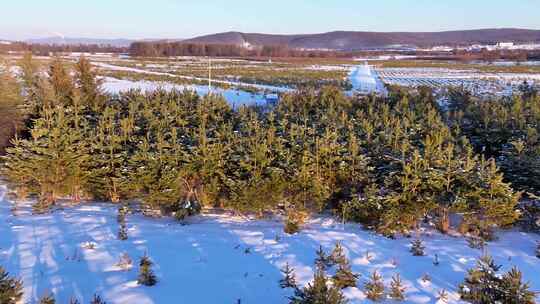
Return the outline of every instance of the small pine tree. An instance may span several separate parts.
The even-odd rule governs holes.
[[[334,285],[342,289],[348,287],[356,287],[357,284],[358,274],[353,273],[349,262],[345,257],[345,260],[341,261],[335,274],[333,277]]]
[[[390,284],[390,291],[389,296],[393,299],[399,301],[403,301],[405,298],[405,293],[406,289],[404,286],[399,274],[397,274],[392,277],[392,280]]]
[[[105,304],[107,303],[103,300],[102,299],[98,294],[94,294],[92,299],[90,303],[91,304]]]
[[[308,283],[308,285],[302,289],[296,289],[294,296],[290,298],[290,304],[346,304],[347,301],[342,292],[341,289],[328,283],[328,279],[326,276],[323,268],[318,265],[312,283]]]
[[[23,294],[23,290],[22,281],[15,278],[11,278],[8,273],[0,266],[0,303],[10,304],[14,304],[18,302],[22,298]]]
[[[382,276],[375,270],[371,275],[368,280],[364,285],[365,293],[368,299],[372,300],[373,301],[379,301],[383,299],[385,290],[384,281],[383,283]]]
[[[148,286],[152,286],[156,284],[157,283],[157,279],[152,269],[151,268],[153,264],[149,257],[145,254],[140,260],[140,269],[138,279],[138,284]]]
[[[495,264],[491,256],[485,255],[478,260],[476,267],[468,271],[468,275],[465,279],[465,282],[459,286],[459,291],[462,299],[474,303],[484,304],[485,303],[494,303],[500,298],[499,279],[497,276],[497,272],[500,268],[500,266]]]
[[[443,303],[447,303],[448,301],[448,292],[444,289],[442,289],[438,291],[437,300]]]
[[[412,247],[411,245],[410,251],[413,255],[414,256],[424,256],[425,254],[424,249],[425,251],[425,247],[423,244],[422,240],[418,239],[417,239],[412,242],[411,243]]]
[[[127,213],[128,215],[129,210],[127,206],[124,205],[118,208],[117,218],[117,222],[120,224],[121,224],[125,223],[126,217]]]
[[[124,270],[129,270],[132,266],[132,260],[128,254],[126,252],[121,255],[117,264],[115,265],[117,266]]]
[[[56,302],[52,294],[47,293],[42,296],[39,301],[39,304],[55,304]]]
[[[433,263],[435,266],[439,266],[440,264],[439,257],[438,259],[438,254],[436,254],[434,255],[434,259]]]
[[[290,267],[289,263],[286,263],[285,267],[280,271],[284,274],[284,278],[282,278],[279,282],[281,288],[297,288],[297,284],[295,276],[294,269]]]
[[[294,221],[290,220],[287,220],[284,226],[284,232],[288,234],[294,234],[299,232],[300,231],[300,227],[298,223]]]
[[[327,255],[322,246],[320,246],[316,253],[317,256],[315,260],[315,264],[317,268],[321,268],[324,270],[332,266],[332,263],[329,256]]]
[[[341,246],[341,242],[337,242],[332,252],[329,257],[329,261],[333,264],[335,265],[340,264],[344,264],[348,262],[342,245]]]
[[[536,295],[535,293],[529,290],[530,287],[528,283],[522,283],[522,273],[515,267],[514,267],[504,275],[501,282],[501,289],[503,293],[502,303],[517,304],[534,304]]]
[[[128,238],[127,229],[125,224],[121,224],[118,233],[118,239],[121,240],[127,240]]]
[[[467,239],[468,245],[470,248],[477,249],[482,249],[485,247],[486,243],[484,239],[480,237],[477,237],[473,236],[468,238]]]
[[[69,301],[69,304],[80,304],[80,301],[74,297],[71,297]]]

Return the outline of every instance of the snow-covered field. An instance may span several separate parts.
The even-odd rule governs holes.
[[[145,80],[135,81],[124,79],[118,79],[110,77],[103,77],[103,89],[109,93],[118,93],[127,91],[133,89],[139,89],[146,92],[155,90],[159,88],[170,90],[174,89],[179,90],[191,90],[202,96],[207,95],[209,91],[208,86],[190,84],[192,85],[185,85],[175,84],[168,82],[144,81]],[[261,93],[252,93],[237,89],[224,89],[217,87],[213,87],[210,93],[221,95],[227,100],[232,107],[236,107],[242,105],[252,105],[256,104],[261,105],[267,103],[266,95]]]
[[[476,95],[510,95],[525,81],[531,84],[536,84],[540,83],[540,74],[510,73],[485,73],[472,70],[464,70],[440,68],[377,68],[376,71],[378,75],[385,84],[397,85],[409,87],[427,86],[434,88],[442,88],[450,86],[463,86]]]
[[[152,219],[137,215],[128,215],[129,240],[123,241],[117,240],[116,208],[109,204],[94,203],[65,208],[46,215],[31,215],[28,203],[21,203],[15,217],[10,210],[13,204],[5,197],[6,187],[0,188],[0,262],[8,271],[24,279],[25,303],[34,303],[38,297],[47,291],[54,293],[58,303],[65,303],[74,295],[83,303],[87,303],[95,292],[101,294],[108,303],[245,303],[267,304],[286,303],[290,291],[279,289],[280,269],[287,261],[295,267],[299,283],[307,283],[312,276],[315,251],[319,245],[330,251],[336,241],[342,241],[355,271],[361,274],[357,288],[347,288],[345,293],[352,303],[369,303],[362,291],[362,286],[371,271],[379,270],[388,284],[393,274],[400,273],[407,287],[405,303],[436,303],[437,292],[443,288],[450,293],[450,303],[458,303],[457,287],[481,252],[468,247],[464,239],[427,232],[422,236],[427,247],[425,257],[413,257],[409,252],[409,239],[391,240],[361,229],[358,225],[349,224],[344,226],[328,218],[313,219],[299,234],[290,236],[282,232],[282,225],[279,221],[265,220],[252,220],[208,214],[191,218],[188,225],[182,225],[171,219]],[[533,253],[539,235],[516,232],[501,232],[499,240],[490,244],[488,250],[505,271],[515,264],[523,271],[525,279],[530,281],[533,290],[540,290],[540,261]],[[152,287],[137,286],[137,260],[146,252],[153,259],[159,283]],[[136,265],[126,272],[115,265],[123,253],[128,253]],[[439,256],[440,266],[433,265],[435,253]],[[95,243],[95,249],[85,249],[87,242]],[[421,280],[426,273],[431,281]]]

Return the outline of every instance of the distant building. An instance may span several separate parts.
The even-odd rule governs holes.
[[[502,49],[510,49],[514,47],[514,43],[512,42],[498,42],[497,44],[497,48]]]

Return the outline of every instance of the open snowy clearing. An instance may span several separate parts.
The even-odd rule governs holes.
[[[450,292],[450,303],[458,303],[457,287],[482,251],[469,248],[464,239],[427,232],[423,237],[427,248],[425,257],[413,257],[409,252],[409,239],[391,240],[361,229],[358,225],[341,225],[330,219],[317,219],[310,222],[301,233],[291,236],[283,233],[282,224],[278,221],[251,220],[214,215],[205,215],[191,218],[188,225],[182,225],[171,219],[153,219],[131,214],[127,219],[129,239],[125,241],[117,240],[116,208],[110,204],[93,203],[58,210],[48,215],[31,215],[29,203],[22,203],[14,216],[11,211],[12,203],[5,197],[6,187],[0,187],[0,258],[0,262],[10,273],[21,277],[24,281],[25,303],[35,303],[37,298],[47,291],[54,293],[58,303],[67,303],[72,295],[86,304],[96,291],[109,303],[250,303],[265,304],[286,303],[291,291],[279,289],[280,269],[287,261],[295,268],[300,284],[306,284],[312,276],[315,251],[320,244],[329,252],[336,241],[342,241],[354,270],[361,274],[357,288],[347,288],[345,293],[352,303],[367,303],[361,287],[371,271],[379,270],[388,284],[393,274],[400,273],[407,287],[405,303],[436,303],[437,292],[443,288]],[[515,264],[523,271],[525,279],[530,281],[533,290],[540,291],[540,260],[534,256],[534,247],[540,236],[511,231],[499,233],[500,239],[490,244],[488,251],[505,271]],[[152,258],[159,281],[155,287],[141,287],[136,284],[138,259],[146,252]],[[126,272],[116,265],[123,252],[128,252],[135,266]],[[433,265],[435,253],[439,256],[440,266]],[[88,242],[95,243],[95,249],[85,249]],[[432,278],[429,282],[421,279],[426,273]]]

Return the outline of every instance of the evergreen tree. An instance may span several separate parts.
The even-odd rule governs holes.
[[[503,176],[499,171],[493,159],[486,161],[482,159],[478,165],[478,171],[473,190],[467,194],[468,207],[467,208],[468,212],[465,220],[471,225],[478,229],[480,236],[485,236],[493,226],[507,226],[513,223],[519,217],[515,209],[521,194],[513,191],[508,183],[503,182]]]
[[[10,140],[23,129],[23,124],[28,111],[24,108],[24,101],[21,87],[17,80],[12,76],[9,70],[9,65],[7,65],[0,60],[0,156],[5,152],[5,148],[10,145]],[[1,67],[3,64],[4,68]]]
[[[15,278],[9,276],[9,273],[0,266],[0,303],[10,304],[14,304],[19,302],[23,295],[23,286],[22,281]]]
[[[425,251],[425,247],[423,244],[422,240],[418,239],[412,241],[411,244],[410,252],[414,255],[412,256],[424,256],[425,254],[424,249]]]
[[[105,304],[107,303],[103,300],[102,299],[98,294],[94,294],[92,299],[90,303],[91,304]]]
[[[80,304],[80,302],[77,298],[73,297],[71,297],[69,301],[69,304]]]
[[[46,293],[48,294],[44,294],[39,300],[39,304],[55,304],[56,302],[54,296],[52,294]]]
[[[330,285],[326,276],[323,268],[318,266],[312,283],[308,283],[308,285],[302,289],[296,289],[294,296],[290,298],[290,304],[345,304],[347,301],[338,287]]]
[[[296,289],[297,288],[297,284],[295,276],[294,269],[290,267],[288,263],[287,262],[285,266],[281,271],[284,276],[279,282],[281,288],[292,288]]]
[[[121,240],[126,240],[128,239],[128,235],[127,230],[125,223],[120,225],[118,233],[118,239]]]
[[[316,267],[324,270],[332,266],[332,261],[331,261],[329,256],[327,255],[322,246],[321,244],[319,248],[316,252],[317,258],[316,256],[315,263]]]
[[[352,287],[356,287],[357,284],[358,274],[353,273],[349,262],[345,257],[345,260],[342,260],[338,265],[337,271],[333,277],[333,281],[335,286],[341,288]]]
[[[404,286],[399,274],[397,274],[392,277],[392,280],[390,284],[390,289],[389,296],[393,299],[399,301],[403,301],[405,298],[405,293],[406,289]]]
[[[502,303],[515,304],[532,304],[536,303],[536,293],[531,291],[528,283],[522,283],[522,273],[515,266],[512,269],[503,275],[501,283],[502,297]]]
[[[71,76],[69,71],[66,69],[66,65],[64,61],[59,57],[54,57],[49,67],[49,71],[48,72],[49,76],[48,80],[53,90],[55,98],[54,99],[54,105],[56,106],[61,105],[65,106],[72,105],[74,97],[75,92],[75,88],[74,81]]]
[[[437,296],[438,301],[439,301],[443,303],[447,303],[448,301],[448,292],[444,289],[442,289],[438,291]]]
[[[97,78],[97,74],[93,69],[90,61],[83,56],[81,56],[75,65],[75,81],[78,89],[80,90],[81,98],[84,104],[89,106],[95,113],[101,110],[105,101],[105,97],[101,90],[101,85],[102,81]]]
[[[345,264],[348,262],[347,258],[344,252],[343,245],[342,247],[341,242],[338,241],[335,245],[335,246],[332,252],[328,258],[330,262],[334,265],[338,265]]]
[[[501,291],[499,288],[500,279],[496,276],[501,266],[496,265],[491,257],[486,255],[478,259],[476,268],[470,269],[464,283],[459,287],[461,298],[472,303],[484,304],[491,303],[496,303],[496,301],[501,299]]]
[[[384,283],[382,279],[382,276],[375,270],[371,275],[369,278],[369,281],[365,282],[364,285],[365,293],[367,298],[373,301],[379,301],[383,299],[385,291],[385,288]]]
[[[125,164],[126,152],[122,146],[122,139],[119,134],[118,125],[116,118],[118,114],[117,110],[111,107],[107,107],[103,111],[97,124],[95,132],[92,137],[93,141],[91,150],[94,157],[92,163],[92,185],[91,192],[95,197],[103,199],[108,199],[113,202],[120,202],[122,185],[125,178],[121,172]]]
[[[138,278],[138,284],[148,286],[152,286],[156,284],[157,283],[157,279],[152,269],[151,268],[153,264],[149,257],[145,254],[140,260],[139,265],[140,266]]]

